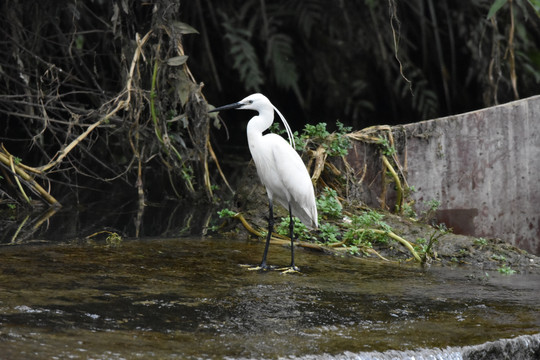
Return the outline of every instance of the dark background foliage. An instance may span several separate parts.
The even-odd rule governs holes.
[[[512,71],[515,71],[519,98],[536,94],[540,80],[539,17],[528,1],[508,1],[488,20],[488,15],[494,1],[468,1],[464,2],[424,0],[394,1],[369,1],[286,0],[278,1],[250,0],[220,2],[205,1],[186,3],[184,9],[187,21],[202,32],[200,36],[186,39],[186,45],[194,60],[189,64],[195,72],[204,76],[206,91],[212,101],[228,102],[237,100],[254,91],[260,91],[269,95],[275,103],[288,108],[301,125],[306,122],[332,122],[337,119],[357,129],[376,124],[394,124],[412,122],[476,109],[516,99],[511,83]],[[515,66],[509,60],[513,52]]]
[[[540,81],[540,6],[538,0],[473,0],[469,1],[399,0],[377,1],[284,0],[172,1],[99,0],[55,2],[37,1],[3,1],[0,13],[0,142],[24,164],[36,167],[52,161],[92,124],[101,121],[121,100],[130,102],[104,121],[57,165],[39,175],[71,187],[99,183],[118,183],[160,196],[180,197],[202,193],[212,197],[212,189],[224,186],[208,144],[213,145],[228,174],[237,166],[229,158],[249,159],[245,142],[245,123],[251,114],[224,115],[228,132],[218,120],[205,117],[204,98],[214,106],[235,102],[254,92],[264,92],[285,115],[295,130],[301,130],[306,123],[326,122],[332,131],[337,120],[356,130],[375,124],[403,124],[471,110],[537,94]],[[6,190],[9,168],[4,165],[0,196],[14,198],[13,192]],[[126,91],[131,66],[137,58],[129,100]],[[142,46],[139,38],[151,33]],[[143,53],[135,58],[138,43]]]

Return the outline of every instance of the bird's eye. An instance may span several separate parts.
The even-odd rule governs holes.
[[[248,103],[251,104],[253,103],[253,100],[249,100]]]

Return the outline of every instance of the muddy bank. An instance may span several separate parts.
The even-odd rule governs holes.
[[[517,271],[524,272],[540,272],[540,257],[533,255],[510,244],[502,239],[494,238],[479,238],[451,233],[447,233],[440,237],[434,247],[435,257],[431,263],[448,266],[463,265],[468,265],[487,270],[496,270],[505,265]],[[436,230],[433,226],[406,218],[397,216],[389,213],[384,213],[386,222],[398,233],[403,237],[414,243],[419,238],[429,238]],[[395,260],[402,260],[402,256],[407,256],[406,252],[400,248],[390,248],[386,246],[378,245],[377,250]]]
[[[477,237],[455,234],[450,231],[442,233],[435,227],[418,220],[378,210],[383,216],[383,220],[396,234],[410,242],[415,248],[419,248],[418,239],[429,239],[434,236],[437,238],[433,245],[425,265],[448,266],[471,266],[475,268],[487,270],[498,270],[504,274],[521,273],[540,273],[540,257],[531,254],[512,245],[503,239]],[[251,226],[264,231],[267,225],[268,206],[266,193],[264,187],[259,183],[253,164],[249,165],[237,187],[237,191],[231,210],[240,212]],[[328,246],[321,239],[321,231],[312,232],[316,241],[297,241],[298,246],[322,251],[332,255],[345,256],[357,256],[378,258],[378,254],[390,261],[402,262],[415,260],[407,249],[396,241],[378,242],[372,242],[374,252],[366,251],[355,254],[345,251],[341,247]],[[340,198],[345,219],[372,210],[355,199],[350,201]],[[229,236],[248,236],[256,238],[246,230],[240,221],[229,219],[224,230]],[[275,206],[276,223],[287,217],[287,213],[281,206]],[[277,240],[276,243],[287,244]],[[334,219],[333,223],[340,223]]]

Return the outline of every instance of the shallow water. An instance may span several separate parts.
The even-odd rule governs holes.
[[[381,351],[469,345],[538,332],[540,321],[538,298],[540,277],[536,275],[504,275],[472,269],[434,267],[423,269],[415,265],[395,264],[352,258],[338,258],[302,249],[297,250],[297,261],[302,273],[282,275],[278,270],[262,273],[248,270],[240,265],[259,263],[263,248],[262,242],[191,237],[161,239],[125,240],[119,244],[108,244],[104,241],[77,241],[39,245],[3,246],[0,250],[0,358],[13,359],[96,358],[103,359],[164,358],[270,358],[351,352]],[[289,263],[289,249],[272,245],[268,262],[281,266]]]

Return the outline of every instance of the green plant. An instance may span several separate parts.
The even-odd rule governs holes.
[[[293,49],[294,49],[293,39],[287,33],[273,33],[268,38],[266,47],[267,51],[265,61],[272,68],[275,82],[281,88],[286,90],[291,89],[298,93],[299,91],[298,86],[299,74],[296,62],[290,60],[295,58]]]
[[[427,262],[431,259],[436,257],[436,254],[433,249],[434,245],[438,243],[441,237],[446,234],[451,232],[451,229],[448,229],[444,223],[434,226],[435,229],[427,240],[424,238],[418,238],[415,248],[421,257],[423,263]],[[459,255],[463,255],[466,250],[460,248]]]
[[[235,216],[236,214],[236,213],[226,208],[223,209],[217,212],[220,218],[231,218]]]
[[[389,140],[383,137],[379,137],[377,143],[380,147],[382,152],[385,156],[391,156],[396,153],[396,149],[392,146],[391,146]]]
[[[352,255],[359,255],[368,256],[371,252],[368,250],[372,248],[371,244],[361,244],[358,246],[354,245],[350,246],[347,248],[347,252]]]
[[[350,223],[347,226],[348,230],[343,237],[346,242],[355,245],[364,245],[370,247],[372,246],[372,241],[376,241],[384,243],[387,242],[387,238],[385,234],[372,231],[372,229],[379,229],[386,232],[391,231],[391,227],[383,221],[384,215],[372,210],[370,210],[361,215],[353,216]]]
[[[286,133],[286,131],[281,122],[279,121],[274,121],[268,130],[269,132],[274,133],[281,135]],[[296,139],[295,137],[295,141],[296,143]]]
[[[306,138],[299,135],[298,131],[294,131],[293,134],[295,145],[295,149],[298,151],[303,151],[306,146]],[[269,127],[268,131],[277,134],[282,135],[286,133],[286,131],[282,124],[278,121],[276,121]]]
[[[505,256],[501,254],[494,254],[490,257],[494,260],[499,261],[505,261],[507,260]]]
[[[336,124],[337,128],[337,132],[334,133],[331,139],[331,141],[327,147],[327,149],[329,156],[346,156],[348,153],[348,149],[351,147],[351,143],[348,137],[344,136],[351,131],[353,127],[348,127],[344,126],[341,122],[337,121]]]
[[[427,246],[427,242],[426,238],[425,238],[421,237],[423,238],[418,238],[416,239],[416,243],[414,246],[415,250],[421,254],[425,253]]]
[[[358,246],[353,245],[353,246],[348,247],[347,252],[352,255],[358,255],[360,252],[360,248],[359,250]]]
[[[323,241],[324,242],[330,244],[334,243],[339,242],[339,241],[338,237],[341,235],[339,227],[333,224],[328,223],[324,223],[319,226],[320,233],[320,237]]]
[[[444,223],[440,223],[434,226],[434,228],[438,230],[440,233],[440,235],[448,234],[453,232],[453,230],[452,228],[448,228],[446,224]]]
[[[479,237],[481,238],[478,238],[474,240],[474,244],[480,246],[484,246],[488,244],[488,242],[485,238]]]
[[[304,136],[313,139],[325,140],[330,134],[327,130],[326,128],[327,124],[323,122],[322,122],[315,125],[307,124],[305,125],[303,133]]]
[[[329,133],[327,129],[327,124],[323,122],[316,124],[317,125],[306,124],[302,135],[300,136],[299,143],[304,146],[309,141],[323,146],[327,152],[329,156],[346,156],[351,145],[350,139],[345,135],[353,129],[345,126],[340,122],[336,121],[337,132]]]
[[[355,218],[360,226],[378,228],[387,231],[391,231],[390,226],[386,224],[383,220],[384,218],[384,214],[378,212],[373,210],[370,210]],[[353,224],[355,221],[353,218]]]
[[[342,206],[337,198],[337,194],[336,190],[326,187],[316,201],[318,210],[321,215],[328,218],[339,219],[342,215]]]
[[[229,53],[233,61],[232,68],[238,72],[240,80],[242,81],[246,90],[251,91],[259,91],[261,86],[264,82],[264,78],[259,59],[255,49],[252,43],[253,33],[249,29],[245,29],[239,26],[237,19],[228,18],[223,12],[221,15],[223,20],[222,25],[226,32],[224,37],[229,43]]]
[[[293,216],[294,226],[293,233],[296,239],[301,240],[311,240],[312,237],[307,227],[297,218]],[[277,224],[275,229],[278,234],[285,236],[290,236],[290,229],[289,231],[290,220],[289,216],[283,217],[281,222]]]
[[[506,264],[497,269],[499,273],[503,274],[504,275],[511,275],[516,273],[516,271],[511,268]]]
[[[296,150],[301,151],[302,151],[306,148],[307,144],[307,140],[303,137],[298,134],[298,131],[294,131],[293,134],[294,139],[296,148]]]
[[[121,244],[123,240],[121,236],[118,233],[114,232],[109,232],[109,234],[106,238],[106,242],[108,247],[119,247]]]
[[[439,201],[435,199],[432,199],[427,202],[423,204],[427,205],[427,209],[421,212],[421,218],[423,221],[430,222],[434,220],[436,211],[439,209],[440,205],[440,201]]]
[[[403,206],[403,215],[410,218],[414,218],[413,219],[417,217],[417,215],[413,207],[408,203],[404,203]]]
[[[428,200],[429,211],[437,211],[440,206],[440,201],[436,200],[437,199],[433,199],[429,201]]]
[[[302,134],[300,136],[296,130],[293,134],[296,146],[296,150],[303,151],[309,142],[322,145],[326,150],[329,156],[346,156],[351,143],[346,134],[352,130],[352,128],[344,126],[340,121],[336,121],[337,131],[333,133],[328,132],[326,128],[327,124],[322,122],[315,125],[307,124],[305,126]],[[285,130],[279,122],[274,122],[270,127],[268,131],[279,134],[284,134]]]

